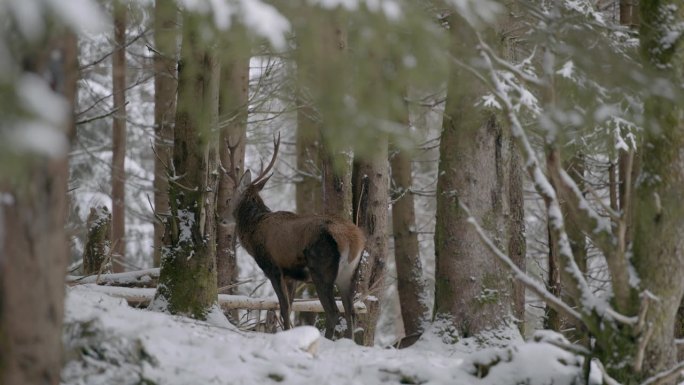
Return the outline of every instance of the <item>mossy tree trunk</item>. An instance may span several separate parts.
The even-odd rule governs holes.
[[[177,70],[177,50],[176,46],[178,18],[176,5],[170,1],[156,0],[154,11],[154,36],[156,53],[154,57],[155,105],[154,113],[155,123],[155,150],[154,201],[155,211],[159,217],[167,216],[169,211],[167,168],[171,161],[171,154],[173,142],[173,126],[176,106]],[[154,223],[154,243],[153,262],[154,266],[160,266],[164,231],[164,223],[158,219]]]
[[[89,275],[110,272],[111,268],[107,259],[111,252],[110,230],[111,222],[111,214],[105,205],[97,208],[91,208],[90,213],[87,219],[87,228],[86,243],[84,248],[83,261],[83,275]]]
[[[169,185],[170,215],[166,220],[162,260],[159,284],[151,307],[204,320],[211,308],[217,303],[215,226],[216,222],[216,195],[218,180],[218,104],[219,64],[212,52],[212,47],[207,46],[202,38],[200,17],[185,13],[182,31],[181,62],[179,66],[179,81],[172,168]]]
[[[674,326],[677,310],[684,292],[684,206],[680,203],[684,187],[684,127],[680,102],[666,96],[655,95],[646,100],[646,129],[641,152],[641,175],[635,189],[634,205],[634,222],[632,263],[641,281],[641,288],[649,291],[660,300],[651,302],[646,320],[652,326],[652,335],[645,351],[643,366],[644,376],[649,376],[673,366],[676,361]],[[671,0],[642,0],[640,4],[641,26],[641,45],[644,56],[658,76],[671,79],[673,84],[680,84],[684,78],[684,45],[681,37],[672,42],[668,40],[673,28],[684,22],[684,9],[680,2]]]

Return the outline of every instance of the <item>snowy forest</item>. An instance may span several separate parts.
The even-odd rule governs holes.
[[[664,385],[684,382],[684,1],[671,0],[1,0],[0,11],[0,385],[51,384],[550,384]]]

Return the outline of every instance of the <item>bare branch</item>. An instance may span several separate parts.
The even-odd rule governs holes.
[[[123,108],[124,108],[128,105],[130,101],[126,101],[123,106],[120,106],[100,115],[95,116],[90,118],[88,118],[78,121],[75,123],[77,126],[89,123],[98,120],[108,117],[116,113]]]

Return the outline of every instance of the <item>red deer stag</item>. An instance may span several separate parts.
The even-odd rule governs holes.
[[[334,284],[338,289],[342,299],[347,329],[344,335],[351,339],[354,325],[354,311],[353,307],[354,285],[353,280],[365,243],[364,235],[359,228],[352,223],[333,216],[319,215],[301,215],[284,211],[271,211],[265,204],[259,194],[272,174],[268,175],[274,165],[279,148],[280,136],[274,139],[274,152],[270,162],[253,181],[249,169],[238,179],[233,155],[235,147],[229,146],[231,164],[227,174],[237,185],[229,206],[235,223],[236,234],[242,246],[255,260],[271,283],[278,298],[284,329],[291,329],[290,311],[292,299],[288,291],[285,278],[313,282],[326,315],[326,338],[332,339],[339,315],[334,296]]]

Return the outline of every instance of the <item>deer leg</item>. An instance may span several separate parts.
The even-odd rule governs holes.
[[[340,293],[344,309],[345,314],[344,314],[347,325],[347,329],[345,332],[345,337],[353,340],[353,333],[355,326],[355,311],[353,305],[353,292],[350,287],[346,287],[346,288],[338,286],[338,289]]]
[[[280,269],[275,269],[271,274],[268,274],[268,277],[271,282],[277,297],[279,301],[280,311],[283,323],[284,331],[292,328],[290,317],[290,305],[291,303],[289,299],[287,287],[284,277]]]
[[[326,315],[326,326],[325,337],[329,339],[333,339],[334,330],[339,316],[339,312],[336,305],[334,295],[334,287],[332,281],[328,279],[318,272],[312,270],[311,277],[317,292],[320,301]]]

